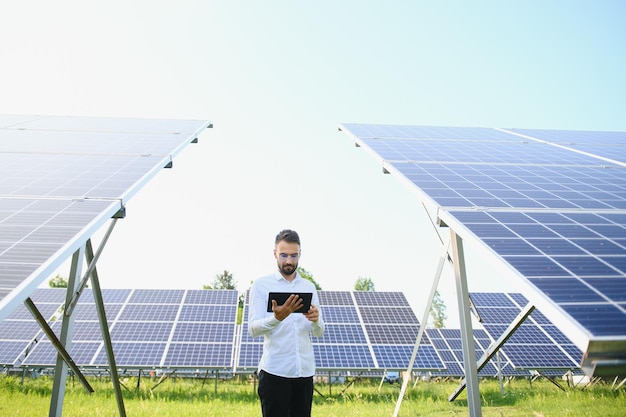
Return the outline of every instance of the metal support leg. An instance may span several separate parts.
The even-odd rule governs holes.
[[[65,392],[68,366],[60,352],[57,357],[54,374],[54,380],[49,415],[51,417],[61,417]],[[74,253],[72,258],[65,304],[66,309],[70,303],[79,283],[78,281],[81,274],[82,266],[84,259],[84,245]],[[59,344],[65,347],[65,351],[70,351],[74,324],[74,316],[63,315],[63,318],[59,340]]]
[[[460,322],[465,376],[467,383],[467,393],[468,409],[470,417],[482,417],[478,379],[477,364],[473,337],[473,333],[469,303],[469,293],[467,283],[463,245],[462,239],[451,229],[451,239],[453,251],[453,258]]]
[[[420,325],[419,330],[411,357],[409,363],[406,375],[407,375],[403,380],[401,389],[393,415],[393,417],[397,417],[404,397],[413,368],[423,334],[425,330],[434,297],[437,290],[442,271],[446,260],[448,259],[448,253],[449,243],[444,245],[440,258],[427,303]]]
[[[92,292],[98,314],[101,331],[110,369],[111,378],[114,388],[120,417],[125,417],[126,415],[123,399],[116,363],[112,346],[104,304],[100,285],[97,270],[94,265],[91,272]],[[90,238],[86,244],[86,249],[87,261],[90,263],[94,262],[94,255]]]
[[[41,328],[64,361],[78,377],[81,383],[89,393],[93,393],[94,390],[73,360],[68,352],[59,340],[44,318],[36,307],[31,298],[29,297],[24,302],[25,305],[39,324]]]

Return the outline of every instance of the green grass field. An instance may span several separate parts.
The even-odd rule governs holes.
[[[260,417],[260,409],[253,382],[210,380],[203,384],[201,380],[177,378],[171,378],[155,388],[156,380],[143,378],[138,389],[136,378],[123,379],[126,415],[136,417],[169,416],[175,417],[215,416]],[[525,379],[516,379],[507,385],[503,396],[497,381],[480,381],[483,416],[610,416],[626,416],[626,392],[623,388],[616,391],[608,384],[596,384],[587,388],[567,388],[564,392],[545,379],[531,383]],[[317,385],[312,415],[322,417],[377,417],[392,416],[400,389],[399,385],[384,384],[379,392],[378,381],[365,380],[351,385]],[[53,381],[47,377],[21,379],[11,376],[0,376],[0,416],[48,416]],[[468,413],[464,394],[455,402],[448,402],[447,397],[458,386],[456,382],[420,382],[414,387],[410,386],[401,407],[400,416],[462,416]],[[119,416],[113,388],[110,381],[92,378],[90,382],[96,391],[89,395],[78,382],[68,380],[63,411],[63,416]]]

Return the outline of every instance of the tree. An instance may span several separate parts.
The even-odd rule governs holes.
[[[50,279],[49,282],[49,286],[52,288],[67,288],[68,286],[68,282],[65,278],[58,274],[55,277]]]
[[[303,278],[308,280],[313,283],[317,291],[318,290],[322,290],[321,286],[314,280],[313,275],[302,267],[298,265],[297,271],[300,275]]]
[[[355,283],[354,288],[355,291],[375,291],[375,287],[374,283],[372,279],[368,277],[363,277],[359,276]]]
[[[441,296],[438,291],[436,291],[431,305],[430,314],[433,320],[433,326],[436,328],[444,328],[447,317],[446,312],[446,307],[444,302]]]
[[[236,289],[237,282],[233,280],[233,274],[226,270],[225,270],[220,274],[216,274],[215,278],[212,285],[203,285],[203,289],[217,289],[215,290],[224,289]]]

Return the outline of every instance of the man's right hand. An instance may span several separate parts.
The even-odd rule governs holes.
[[[287,299],[283,305],[278,306],[276,300],[272,299],[272,310],[276,319],[282,321],[295,311],[299,309],[303,306],[303,299],[295,294],[291,294]]]

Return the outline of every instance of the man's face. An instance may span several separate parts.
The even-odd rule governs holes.
[[[274,250],[274,255],[277,261],[279,271],[284,275],[291,275],[297,270],[300,253],[300,249],[299,244],[282,241],[280,241]]]

